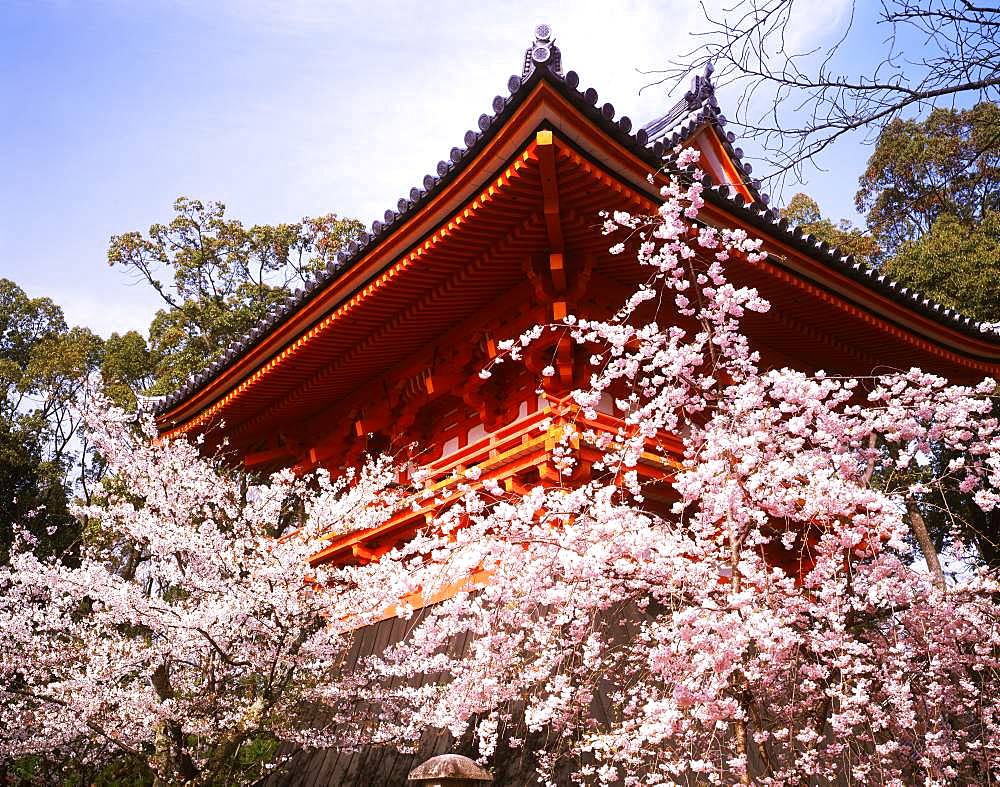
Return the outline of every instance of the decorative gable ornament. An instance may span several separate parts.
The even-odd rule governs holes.
[[[534,42],[525,52],[524,64],[521,77],[522,81],[530,75],[536,66],[544,65],[557,75],[563,76],[560,49],[555,43],[550,26],[546,24],[540,24],[535,27],[534,34]]]

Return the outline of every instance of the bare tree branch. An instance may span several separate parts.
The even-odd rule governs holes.
[[[875,66],[851,74],[858,66],[844,62],[845,46],[866,32],[868,5],[854,2],[827,45],[796,44],[803,23],[816,6],[794,0],[740,0],[714,14],[701,4],[709,29],[694,35],[699,44],[658,71],[647,72],[656,79],[650,85],[678,85],[713,63],[718,85],[736,92],[735,113],[728,118],[740,134],[760,145],[767,169],[763,178],[783,182],[788,175],[800,177],[805,163],[816,165],[816,156],[845,135],[861,131],[870,141],[893,118],[947,104],[1000,99],[1000,7],[978,5],[962,0],[883,0],[874,22],[884,33],[884,50]]]

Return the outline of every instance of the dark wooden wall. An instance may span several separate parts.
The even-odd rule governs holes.
[[[424,734],[416,753],[404,754],[389,747],[364,747],[354,751],[330,749],[299,752],[292,757],[283,771],[270,777],[262,787],[401,787],[407,783],[407,774],[415,767],[433,756],[449,752],[464,754],[473,758],[477,756],[471,734],[457,741],[445,731],[429,731]],[[390,618],[360,631],[352,646],[347,665],[348,670],[366,657],[404,639],[415,619]],[[514,751],[501,749],[489,764],[495,775],[495,786],[534,784],[534,762],[521,750]],[[465,654],[470,637],[459,637],[454,644],[455,655]],[[434,680],[436,676],[423,676],[421,681]]]

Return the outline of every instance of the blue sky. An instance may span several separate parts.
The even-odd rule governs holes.
[[[655,68],[692,43],[689,34],[698,28],[701,12],[692,0],[662,2],[381,2],[349,3],[289,0],[0,0],[0,276],[14,279],[32,295],[48,295],[63,307],[71,323],[87,325],[100,333],[146,328],[157,304],[151,294],[105,262],[109,236],[169,219],[177,195],[220,200],[246,224],[290,220],[331,211],[371,221],[422,179],[471,126],[519,68],[535,22],[553,25],[565,65],[636,122],[645,122],[673,102],[662,87],[638,92],[649,81],[636,70]],[[830,171],[811,175],[808,188],[829,215],[854,217],[852,198],[868,150],[850,140],[824,161]],[[822,42],[844,9],[846,0],[817,3],[800,31],[803,40]]]

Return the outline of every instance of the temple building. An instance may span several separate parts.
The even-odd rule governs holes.
[[[157,424],[165,437],[207,432],[210,443],[224,435],[237,460],[253,471],[350,467],[370,453],[410,451],[409,466],[429,469],[429,481],[444,495],[456,472],[475,465],[514,492],[552,477],[553,431],[564,417],[580,419],[567,394],[588,379],[587,359],[566,340],[533,345],[524,365],[502,364],[488,380],[477,374],[496,354],[498,341],[571,314],[598,319],[612,314],[647,275],[630,254],[610,255],[598,213],[606,209],[652,214],[660,202],[654,176],[677,145],[696,147],[711,181],[699,220],[720,227],[742,228],[763,240],[767,261],[729,271],[735,283],[754,286],[773,304],[770,312],[747,317],[747,330],[761,352],[763,365],[853,374],[918,366],[960,382],[1000,375],[1000,334],[898,284],[782,220],[753,179],[717,102],[709,69],[667,113],[639,127],[566,69],[549,27],[539,25],[521,71],[441,161],[305,290],[298,291],[212,365],[158,405]],[[416,756],[323,752],[310,756],[289,776],[289,784],[401,785],[412,765],[450,745],[442,737]],[[375,530],[334,538],[316,560],[344,562],[373,560],[425,523],[432,512],[429,508],[404,512]],[[390,620],[356,647],[355,657],[400,633]],[[653,479],[667,475],[667,460],[650,453],[639,469]],[[613,430],[618,422],[610,399],[589,426]],[[556,369],[539,393],[539,372],[550,364]],[[585,473],[590,458],[581,446],[579,473]]]

